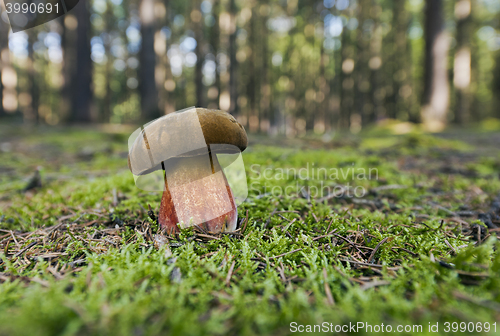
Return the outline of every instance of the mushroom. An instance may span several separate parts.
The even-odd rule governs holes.
[[[197,108],[188,111],[169,114],[146,125],[130,145],[128,160],[129,167],[134,175],[141,176],[157,170],[163,170],[164,187],[158,219],[159,225],[169,233],[179,232],[179,227],[188,227],[194,225],[202,225],[207,232],[235,231],[237,219],[237,208],[233,194],[216,154],[223,153],[231,154],[243,152],[247,145],[247,135],[242,125],[237,122],[235,118],[225,111]]]

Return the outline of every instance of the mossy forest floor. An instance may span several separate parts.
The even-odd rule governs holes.
[[[428,325],[437,326],[440,334],[457,334],[467,325],[465,334],[500,333],[500,301],[500,245],[496,237],[500,229],[500,133],[453,130],[437,136],[422,134],[391,135],[385,130],[373,130],[359,136],[311,137],[292,140],[251,136],[250,148],[243,154],[249,186],[249,197],[239,208],[239,230],[234,234],[214,234],[191,228],[172,238],[162,234],[148,214],[148,204],[157,214],[161,194],[138,189],[126,164],[127,138],[132,130],[23,128],[3,124],[0,131],[0,335],[143,335],[160,334],[183,335],[225,334],[234,335],[287,335],[302,326],[319,325],[333,329],[359,322],[386,328],[377,334],[430,334]],[[300,168],[330,172],[326,177],[300,175]],[[375,334],[363,327],[358,334]],[[30,183],[38,170],[41,178]],[[359,175],[364,171],[372,173],[372,177]],[[345,328],[341,334],[354,334]]]

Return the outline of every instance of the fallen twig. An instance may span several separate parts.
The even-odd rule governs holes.
[[[31,243],[23,249],[14,255],[13,258],[17,258],[18,257],[32,247],[37,244],[37,242],[33,242]]]
[[[377,244],[375,248],[372,252],[367,262],[370,263],[371,263],[376,253],[382,244],[386,242],[389,238],[390,237],[387,237],[385,238]]]
[[[274,259],[290,254],[297,252],[302,250],[302,248],[298,248],[300,249],[296,249],[279,255],[270,257],[267,259]]]
[[[235,265],[235,261],[234,259],[230,266],[225,282],[225,285],[228,286],[230,282],[233,272],[233,270]]]
[[[462,293],[457,290],[456,290],[451,294],[457,299],[469,302],[477,305],[483,307],[500,312],[500,304],[496,302],[488,300],[482,300],[478,298]]]
[[[328,285],[327,274],[326,268],[323,268],[323,272],[324,286],[325,292],[327,299],[328,304],[332,307],[335,303],[334,299],[331,292],[330,286]]]
[[[445,239],[445,242],[448,247],[452,250],[454,254],[457,254],[457,252],[453,246],[449,243],[447,239]]]
[[[361,290],[366,290],[370,288],[376,287],[378,286],[389,285],[390,283],[389,281],[381,280],[373,280],[375,281],[366,282],[362,285],[360,287]]]

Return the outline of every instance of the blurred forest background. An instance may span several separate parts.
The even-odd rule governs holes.
[[[398,120],[400,125],[422,123],[427,130],[438,131],[448,125],[499,124],[500,112],[500,0],[234,0],[81,0],[73,10],[59,19],[23,32],[12,33],[3,6],[0,22],[1,76],[0,99],[0,122],[11,121],[35,124],[94,123],[133,124],[151,120],[161,115],[192,106],[219,108],[231,112],[251,132],[299,136],[309,131],[322,135],[349,129],[353,134],[370,125]]]

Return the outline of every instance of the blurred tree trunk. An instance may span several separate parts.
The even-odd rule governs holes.
[[[354,86],[353,71],[355,66],[354,57],[355,52],[351,44],[351,39],[350,32],[344,29],[341,35],[341,41],[342,47],[341,51],[340,80],[340,116],[339,125],[340,130],[349,130],[351,126],[351,120],[354,103]]]
[[[34,29],[30,29],[28,32],[28,59],[29,57],[28,66],[28,85],[29,95],[31,98],[31,103],[26,108],[25,119],[28,119],[29,122],[39,123],[39,114],[38,112],[40,96],[39,91],[39,79],[36,72],[35,67],[35,58],[33,46],[37,39],[37,31]]]
[[[427,130],[434,131],[440,131],[445,127],[447,120],[447,115],[449,103],[449,87],[447,69],[447,57],[449,45],[449,38],[444,29],[443,6],[443,0],[426,0],[425,17],[425,55],[424,78],[424,87],[421,116],[424,126]]]
[[[472,32],[471,5],[471,0],[458,0],[455,4],[455,16],[457,21],[456,26],[456,50],[454,60],[454,83],[456,99],[455,114],[454,122],[461,125],[466,124],[469,118],[470,102],[470,97],[469,90],[471,79],[471,57],[470,40]]]
[[[370,79],[370,70],[369,66],[370,54],[370,41],[373,27],[367,27],[368,22],[374,24],[370,17],[370,11],[372,7],[372,0],[360,0],[358,4],[358,21],[359,23],[356,34],[356,43],[357,51],[355,74],[355,90],[356,94],[355,105],[355,110],[361,119],[361,124],[364,125],[368,124],[372,118],[373,109],[373,105],[370,98],[370,90],[371,86]]]
[[[1,79],[3,67],[5,66],[5,62],[9,52],[8,45],[8,39],[10,27],[8,23],[4,21],[4,20],[0,15],[0,118],[6,115],[6,112],[4,108],[3,100],[4,96],[4,86]],[[4,9],[3,4],[0,9]]]
[[[324,45],[324,33],[323,36],[320,40],[320,62],[319,67],[318,94],[319,96],[317,100],[319,104],[319,112],[315,122],[321,125],[317,130],[315,124],[314,129],[320,132],[320,133],[324,133],[326,129],[330,129],[330,125],[327,121],[327,116],[330,114],[328,110],[328,98],[330,87],[329,89],[329,84],[326,79],[325,72],[326,64],[328,61],[328,56],[325,52]]]
[[[411,88],[408,84],[408,79],[411,74],[408,49],[407,33],[409,24],[408,13],[405,9],[406,0],[400,1],[393,1],[392,41],[392,55],[391,60],[392,66],[389,71],[392,76],[389,76],[392,83],[392,89],[388,99],[389,101],[388,117],[396,119],[403,114],[408,113],[408,117],[410,117],[406,101],[411,94]]]
[[[138,73],[139,85],[139,91],[141,103],[141,117],[143,121],[149,121],[159,117],[160,115],[158,104],[158,96],[155,78],[156,56],[154,48],[155,27],[154,23],[155,17],[154,0],[141,0],[139,10],[141,26],[141,38],[142,36],[141,48],[139,52],[139,69]]]
[[[318,106],[316,101],[317,93],[315,81],[318,77],[318,69],[316,64],[311,64],[311,62],[304,62],[304,66],[305,74],[303,78],[305,86],[305,92],[304,109],[303,113],[306,123],[305,131],[311,133],[314,129],[314,127]],[[304,33],[306,41],[307,47],[314,51],[314,45],[316,37],[315,36],[315,30],[313,26],[309,25],[309,29],[304,28]],[[314,3],[313,1],[309,0],[306,4],[312,7]],[[308,18],[308,21],[312,21],[312,18]],[[279,74],[277,74],[276,78],[279,78]],[[279,106],[279,102],[275,105]]]
[[[196,101],[196,105],[199,107],[206,107],[204,101],[204,95],[203,72],[202,74],[204,59],[204,45],[203,22],[203,17],[200,8],[201,4],[201,0],[193,0],[193,8],[191,12],[191,20],[193,24],[193,28],[195,36],[196,44],[195,53],[197,57],[195,68]]]
[[[260,125],[262,132],[270,132],[275,123],[274,114],[271,107],[272,103],[270,76],[270,69],[269,34],[269,30],[267,26],[268,13],[264,9],[267,4],[266,0],[261,0],[258,2],[259,6],[260,18],[259,25],[261,29],[261,34],[259,35],[261,47],[261,71],[259,72],[261,81],[260,82],[260,112],[261,120],[265,118],[265,122]]]
[[[213,51],[215,58],[216,69],[215,74],[215,86],[217,93],[213,99],[215,100],[215,106],[219,109],[219,105],[221,90],[221,84],[220,71],[219,58],[218,56],[220,48],[220,27],[219,22],[220,4],[220,0],[214,0],[213,2],[212,11],[214,19],[214,24],[211,30],[210,41]]]
[[[249,4],[252,15],[249,21],[249,33],[248,42],[250,49],[250,54],[248,57],[248,78],[246,91],[248,99],[247,120],[249,120],[253,116],[257,117],[260,122],[260,117],[259,113],[257,109],[257,87],[258,89],[257,80],[257,68],[256,64],[257,44],[256,42],[258,38],[257,33],[257,15],[255,9],[255,5],[252,0]]]
[[[72,93],[72,88],[75,84],[74,82],[76,58],[76,37],[77,19],[73,14],[67,14],[61,18],[62,22],[61,47],[63,51],[63,62],[62,67],[63,81],[63,85],[61,89],[60,106],[60,119],[67,121],[71,121],[72,117],[73,117],[71,109],[73,91]]]
[[[236,54],[237,52],[237,46],[236,42],[237,32],[236,13],[237,15],[236,0],[229,0],[229,12],[231,20],[231,31],[229,37],[229,67],[230,76],[229,81],[230,105],[229,113],[236,115],[239,113],[237,98],[238,98],[237,75],[237,69],[238,67]]]
[[[76,29],[75,48],[76,62],[67,64],[68,67],[75,67],[74,75],[71,79],[69,92],[71,105],[70,114],[70,120],[74,122],[91,122],[91,111],[90,109],[92,97],[91,85],[92,65],[90,43],[90,15],[87,2],[81,2],[72,10],[76,20]]]
[[[370,58],[368,64],[370,71],[370,88],[369,109],[368,120],[364,124],[372,124],[377,122],[381,118],[385,117],[386,111],[382,100],[385,98],[385,90],[382,85],[382,78],[381,69],[383,62],[381,51],[382,47],[383,31],[382,33],[383,28],[381,24],[380,15],[382,13],[382,9],[378,4],[371,5],[370,14],[373,24],[372,35],[370,39]]]
[[[176,104],[174,90],[175,92],[175,83],[173,79],[170,63],[170,61],[167,54],[168,50],[169,44],[173,37],[173,33],[170,29],[170,36],[165,42],[165,49],[162,54],[158,54],[159,61],[164,68],[165,73],[164,78],[164,82],[161,86],[160,91],[160,114],[167,114],[175,111]],[[165,8],[165,16],[163,20],[163,24],[167,27],[171,27],[171,18],[172,14],[171,1],[169,0],[163,0],[163,4]]]
[[[341,108],[340,104],[341,100],[342,84],[342,48],[338,48],[338,50],[334,50],[331,61],[333,74],[332,78],[330,80],[330,90],[331,94],[327,96],[329,100],[328,104],[329,104],[331,112],[330,120],[331,120],[332,129],[336,131],[340,130],[341,118]]]
[[[500,53],[498,53],[496,59],[496,65],[494,70],[493,79],[493,91],[495,99],[494,98],[494,103],[493,107],[496,112],[491,116],[498,119],[500,119]]]
[[[276,104],[277,122],[276,124],[278,132],[279,133],[286,135],[288,131],[287,128],[293,128],[291,121],[293,117],[291,110],[287,105],[287,100],[292,99],[293,95],[289,89],[290,83],[293,79],[294,69],[285,66],[281,72],[281,73],[277,80],[278,81],[281,76],[288,78],[289,83],[285,87],[281,87],[277,89],[275,94],[276,100]],[[294,51],[294,46],[293,41],[290,37],[287,41],[287,46],[284,53],[282,63],[287,65],[291,63],[292,55]],[[293,34],[291,29],[288,34]]]
[[[105,31],[109,34],[105,35],[106,37],[104,42],[103,40],[104,45],[106,58],[105,71],[105,92],[103,104],[102,109],[102,113],[100,117],[101,121],[105,123],[109,123],[112,113],[112,97],[111,82],[113,74],[113,56],[111,52],[111,43],[112,43],[110,34],[113,28],[114,22],[114,18],[112,10],[112,2],[108,2],[106,11],[104,15],[105,27]]]

